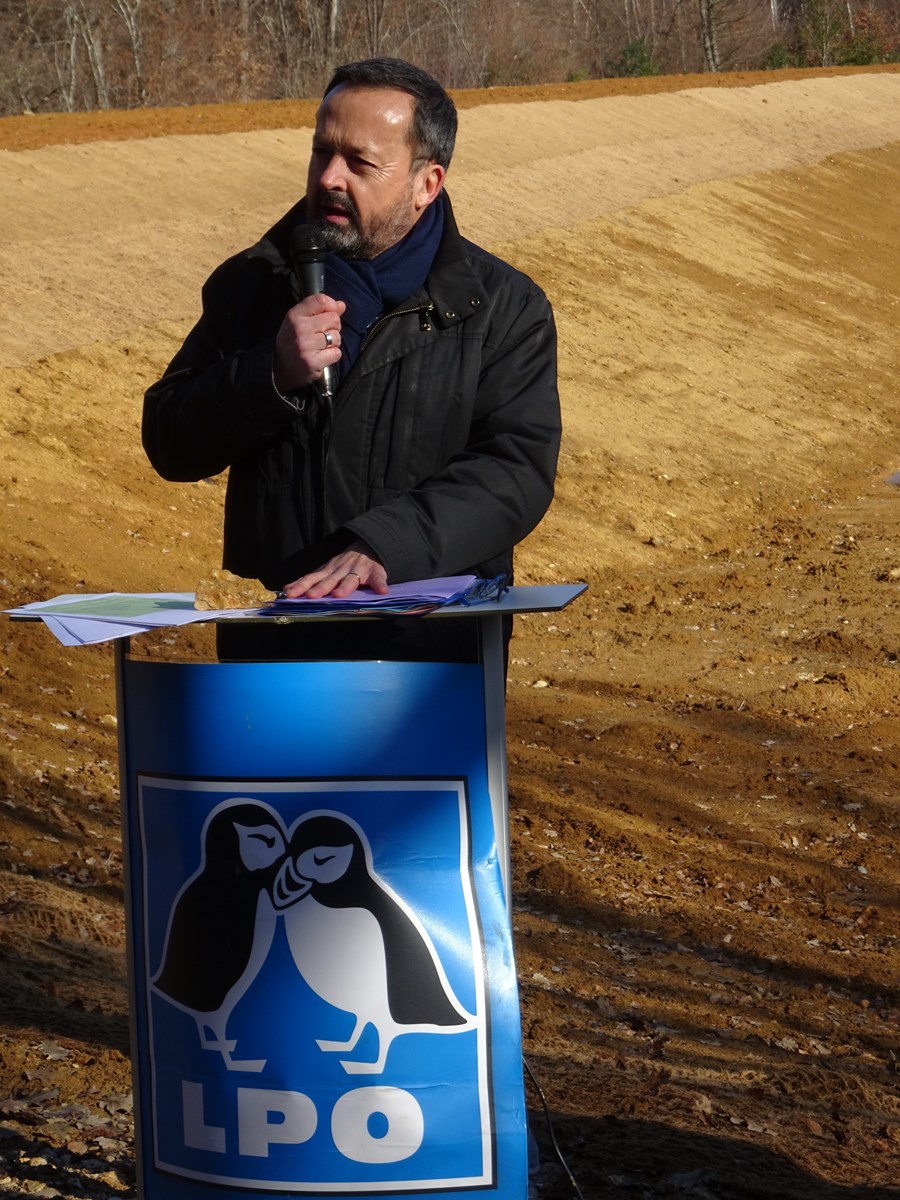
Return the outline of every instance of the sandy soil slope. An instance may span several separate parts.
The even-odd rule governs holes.
[[[631,85],[493,94],[465,110],[450,190],[465,230],[533,275],[548,291],[559,319],[566,436],[554,508],[518,555],[522,582],[587,580],[590,592],[560,617],[521,619],[511,655],[509,734],[517,941],[526,1049],[546,1094],[565,1156],[588,1198],[877,1200],[900,1197],[900,916],[898,912],[900,657],[896,386],[900,324],[900,71],[757,76],[645,95]],[[189,589],[218,561],[223,480],[171,486],[154,478],[139,449],[140,399],[192,322],[205,272],[272,222],[301,190],[309,107],[229,106],[220,112],[0,120],[0,191],[6,220],[0,255],[1,602],[6,606],[71,590]],[[128,1060],[111,652],[65,650],[41,629],[3,626],[0,868],[0,1188],[10,1193],[98,1197],[129,1190]],[[569,1195],[534,1102],[547,1198]]]

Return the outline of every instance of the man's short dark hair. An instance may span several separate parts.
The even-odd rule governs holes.
[[[411,142],[414,160],[434,161],[446,169],[449,165],[454,147],[457,128],[457,113],[454,103],[443,87],[425,71],[401,59],[386,57],[380,57],[343,65],[336,69],[323,94],[323,98],[340,85],[363,88],[389,88],[404,91],[414,99],[414,111],[411,132]]]

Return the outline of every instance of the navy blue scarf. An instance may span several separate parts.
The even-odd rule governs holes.
[[[359,355],[364,338],[376,320],[406,300],[424,284],[436,254],[444,228],[444,198],[440,197],[427,208],[408,234],[399,242],[372,260],[344,259],[330,252],[325,259],[325,289],[327,294],[346,303],[347,307],[341,319],[341,341],[342,357],[338,365],[342,376],[346,375]]]

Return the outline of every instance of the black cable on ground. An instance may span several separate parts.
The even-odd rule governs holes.
[[[546,1097],[528,1060],[523,1055],[523,1063],[526,1072],[541,1102],[550,1139],[556,1157],[564,1171],[578,1200],[584,1200],[583,1195],[573,1174],[565,1160],[557,1140],[549,1107]]]

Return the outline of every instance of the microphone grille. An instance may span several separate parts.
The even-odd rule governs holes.
[[[290,234],[289,245],[291,260],[296,263],[316,263],[323,262],[328,252],[322,233],[314,225],[302,224],[294,227]]]

